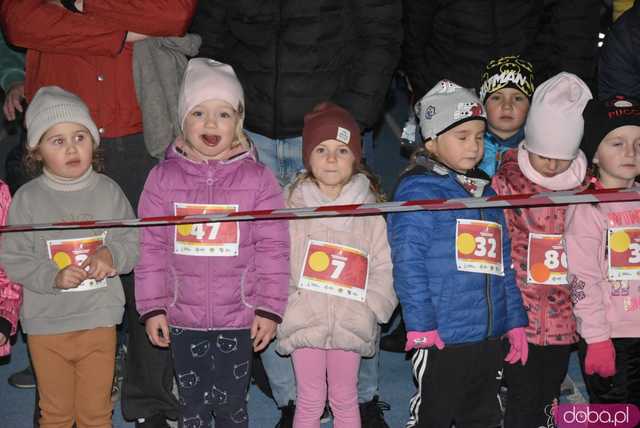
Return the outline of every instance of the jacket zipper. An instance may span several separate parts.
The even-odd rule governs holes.
[[[279,86],[280,71],[279,62],[280,49],[282,26],[282,1],[278,1],[278,16],[276,36],[275,55],[275,78],[273,92],[273,131],[272,135],[274,139],[279,137],[278,130],[278,108],[277,93]]]
[[[491,286],[490,275],[485,273],[485,296],[487,300],[488,317],[487,330],[487,337],[491,337],[491,333],[493,329],[492,321],[493,317],[493,310],[491,298],[491,292],[490,288]],[[482,209],[479,209],[479,212],[481,220],[485,221],[485,218]]]
[[[211,276],[210,272],[211,264],[206,262],[206,278],[207,312],[207,323],[206,330],[209,330],[213,328],[213,316],[211,308],[211,293],[214,287],[210,287],[211,281]],[[212,172],[210,168],[207,171],[207,181],[206,181],[208,189],[208,201],[213,201],[212,184]]]

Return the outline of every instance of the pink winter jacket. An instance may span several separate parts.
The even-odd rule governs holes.
[[[528,342],[539,346],[572,344],[577,341],[576,327],[570,297],[569,285],[555,285],[531,284],[527,282],[528,245],[530,233],[555,234],[562,234],[564,229],[566,206],[543,207],[504,209],[511,239],[512,260],[516,274],[516,279],[530,323],[526,328]],[[506,195],[548,192],[548,189],[529,180],[522,172],[518,164],[517,155],[518,148],[505,152],[499,172],[493,177],[492,186],[498,195]]]
[[[278,327],[277,352],[287,355],[300,348],[338,349],[356,352],[365,357],[374,355],[379,332],[378,323],[387,323],[397,304],[397,298],[393,289],[392,266],[385,221],[382,216],[364,216],[309,219],[290,221],[291,253],[291,272],[289,284],[289,299],[282,324]],[[369,254],[369,271],[365,303],[305,289],[298,288],[306,251],[309,240],[317,240],[354,247]],[[323,195],[316,184],[307,179],[296,187],[288,200],[289,207],[304,207],[337,204],[367,203],[375,202],[375,197],[369,189],[369,181],[363,174],[358,174],[344,187],[337,200],[331,201]]]
[[[567,212],[565,231],[565,246],[567,254],[571,289],[571,296],[574,303],[574,312],[577,319],[577,330],[587,343],[595,343],[611,338],[640,337],[640,281],[608,281],[608,267],[606,234],[608,227],[636,226],[640,225],[640,201],[625,202],[594,204],[583,204],[570,207]]]
[[[14,335],[16,331],[20,308],[22,301],[22,287],[16,283],[12,283],[8,278],[3,268],[0,267],[0,333],[4,330],[3,326],[9,325],[10,335]],[[4,182],[0,181],[0,224],[5,225],[11,198],[8,187]],[[10,342],[7,336],[7,341],[4,345],[0,346],[0,357],[10,354]]]

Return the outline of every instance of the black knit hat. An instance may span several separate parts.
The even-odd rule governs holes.
[[[624,96],[615,96],[604,101],[590,100],[587,104],[583,112],[584,124],[584,133],[580,148],[585,154],[590,165],[599,145],[608,133],[617,128],[627,125],[631,125],[640,126],[640,102],[634,99],[628,98]]]
[[[484,104],[489,95],[503,88],[516,88],[529,98],[531,98],[535,89],[533,65],[528,61],[517,56],[503,56],[503,57],[491,60],[487,65],[481,77],[480,98]]]

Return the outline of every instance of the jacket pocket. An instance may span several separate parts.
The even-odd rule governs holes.
[[[350,304],[344,305],[342,312],[342,320],[339,321],[341,329],[351,333],[365,342],[371,342],[376,338],[377,330],[377,320],[374,313],[366,304],[358,302],[349,302]],[[334,334],[339,335],[341,331],[337,330]]]

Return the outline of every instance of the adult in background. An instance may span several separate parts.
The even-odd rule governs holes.
[[[372,138],[371,130],[380,118],[391,78],[400,57],[401,31],[401,0],[335,0],[305,1],[281,0],[276,1],[242,0],[234,1],[209,0],[200,2],[190,31],[202,35],[201,55],[232,65],[244,89],[247,102],[245,129],[255,144],[261,161],[273,170],[282,185],[288,184],[302,167],[302,131],[304,114],[321,101],[331,101],[347,109],[355,118],[366,142]],[[273,342],[261,356],[276,402],[283,412],[278,427],[292,427],[296,392],[291,360],[276,355]],[[361,405],[362,425],[371,428],[385,425],[377,398],[378,358],[362,361],[359,377],[359,401]]]
[[[7,38],[14,45],[27,48],[25,93],[28,101],[41,86],[56,85],[81,97],[87,105],[99,129],[106,173],[119,184],[135,209],[148,172],[156,162],[146,151],[142,134],[142,119],[134,87],[132,68],[132,43],[148,36],[182,36],[189,25],[196,6],[196,0],[131,0],[126,3],[116,0],[5,0],[0,3],[0,22]],[[125,419],[136,420],[136,427],[167,427],[166,418],[177,418],[177,402],[171,391],[173,383],[172,365],[169,351],[150,346],[135,307],[133,277],[123,277],[127,306],[126,315],[129,331],[125,377],[122,394],[122,408]]]
[[[625,94],[636,99],[640,98],[640,2],[637,2],[617,20],[606,37],[600,53],[598,76],[598,95],[600,99],[607,99],[618,94]]]
[[[593,87],[595,77],[597,41],[599,22],[600,0],[436,0],[432,1],[416,0],[403,0],[404,33],[403,64],[417,99],[440,80],[446,78],[468,88],[477,88],[482,70],[490,59],[508,55],[520,55],[531,60],[536,71],[536,85],[561,71],[571,72],[579,76]]]

